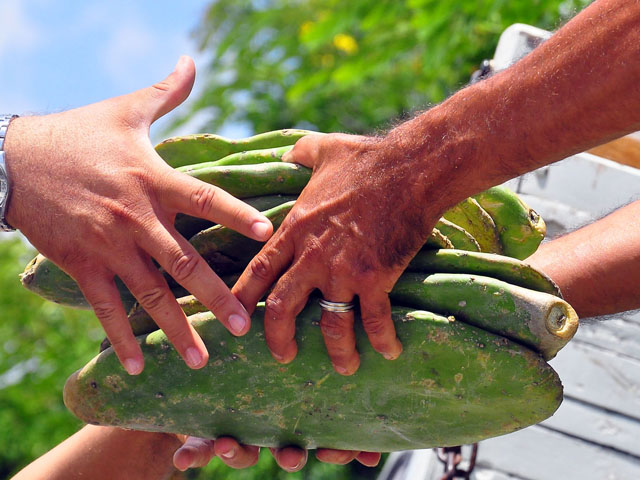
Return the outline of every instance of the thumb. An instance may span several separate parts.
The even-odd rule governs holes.
[[[319,157],[320,144],[324,137],[324,134],[312,134],[302,137],[297,141],[292,149],[284,153],[282,157],[283,162],[300,164],[312,168],[314,167]]]
[[[149,125],[181,104],[189,95],[192,89],[195,79],[195,65],[192,59],[187,56],[181,56],[174,70],[168,77],[152,86],[133,93],[132,95],[137,97],[135,102],[139,105],[141,114],[147,119]]]

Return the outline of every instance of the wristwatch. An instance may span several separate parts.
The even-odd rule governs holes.
[[[5,154],[3,148],[7,130],[10,123],[13,118],[17,117],[17,115],[12,115],[0,114],[0,231],[4,231],[6,232],[15,230],[5,221],[5,213],[10,191],[10,182],[5,163]]]

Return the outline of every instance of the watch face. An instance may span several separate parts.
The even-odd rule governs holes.
[[[8,184],[6,176],[4,169],[0,166],[0,208],[4,207],[4,206],[6,202],[8,190]]]

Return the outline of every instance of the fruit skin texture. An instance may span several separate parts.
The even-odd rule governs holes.
[[[298,355],[292,363],[282,366],[272,358],[266,346],[262,321],[264,310],[259,307],[252,317],[252,329],[244,337],[234,337],[208,312],[189,317],[205,342],[211,356],[207,367],[191,371],[178,356],[161,330],[139,338],[147,363],[144,371],[138,376],[127,376],[110,347],[68,379],[64,393],[65,403],[72,412],[86,422],[152,431],[178,432],[211,438],[230,434],[242,443],[272,447],[290,445],[371,451],[388,451],[465,444],[514,431],[539,422],[553,414],[562,400],[562,386],[555,372],[537,353],[505,338],[457,321],[433,314],[400,307],[392,308],[396,329],[405,350],[397,360],[388,361],[372,349],[357,319],[357,343],[362,365],[353,376],[341,376],[334,371],[327,356],[318,322],[320,311],[314,300],[298,317],[297,328]]]
[[[529,207],[513,192],[506,187],[496,186],[478,194],[473,197],[478,203],[492,218],[497,228],[504,254],[521,260],[526,258],[535,252],[546,234],[546,226],[543,220],[534,210]]]
[[[495,254],[479,252],[473,252],[457,249],[440,249],[436,250],[422,250],[412,259],[406,271],[429,273],[462,273],[473,274],[491,277],[518,286],[547,293],[562,298],[559,287],[548,276],[524,262],[513,258]]]
[[[449,240],[454,248],[476,252],[480,252],[480,246],[474,237],[463,228],[443,218],[441,218],[437,223],[435,227]]]
[[[207,261],[218,274],[228,274],[242,271],[248,263],[260,250],[262,246],[261,242],[251,239],[227,227],[220,224],[200,232],[193,236],[189,241],[203,258]],[[275,230],[280,226],[286,216],[294,206],[295,201],[289,201],[262,212],[271,222]]]
[[[467,198],[444,213],[443,218],[457,225],[467,231],[477,242],[482,252],[503,254],[503,250],[495,223],[489,214],[472,198]]]
[[[553,358],[575,334],[579,324],[577,315],[570,305],[557,296],[510,284],[493,278],[465,273],[442,273],[404,272],[389,294],[392,304],[422,309],[444,315],[454,315],[460,320],[527,346],[538,352],[546,360]],[[157,329],[154,322],[144,311],[138,308],[131,311],[130,321],[134,335],[142,335]],[[189,295],[177,300],[187,315],[207,311],[206,307]],[[425,251],[416,256],[429,256],[431,252]]]
[[[283,194],[299,194],[308,182],[311,176],[311,169],[297,164],[278,162],[250,165],[236,165],[202,168],[189,171],[187,174],[202,181],[216,186],[239,198],[244,198],[264,195]]]
[[[312,131],[297,129],[286,129],[263,133],[250,137],[235,140],[212,134],[197,134],[168,138],[155,147],[157,153],[173,168],[207,162],[215,161],[232,154],[250,150],[265,149],[286,146],[295,144],[297,140],[309,134],[318,134]]]
[[[556,296],[520,287],[488,277],[477,275],[441,273],[428,274],[420,273],[403,273],[390,293],[391,303],[397,305],[405,305],[447,315],[453,315],[460,320],[505,337],[534,349],[546,360],[552,359],[563,346],[573,337],[578,327],[578,316],[569,304]]]
[[[34,293],[52,302],[75,308],[86,309],[91,308],[74,279],[43,255],[39,254],[31,260],[20,277],[23,286]],[[125,308],[129,308],[135,303],[135,299],[123,283],[116,277],[116,285],[120,293]]]
[[[234,153],[215,161],[212,161],[178,167],[177,170],[187,173],[194,170],[216,166],[239,165],[247,165],[274,162],[279,162],[284,154],[292,149],[294,146],[287,146],[275,148],[245,151]]]

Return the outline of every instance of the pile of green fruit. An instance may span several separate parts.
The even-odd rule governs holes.
[[[357,450],[386,451],[464,444],[522,429],[552,415],[562,400],[562,384],[547,362],[572,338],[578,326],[578,317],[549,278],[522,261],[536,250],[545,235],[544,221],[510,190],[497,186],[462,202],[445,213],[421,251],[417,254],[390,294],[393,320],[404,349],[398,360],[389,361],[373,351],[356,315],[357,345],[362,364],[356,374],[344,377],[334,372],[325,349],[319,325],[320,311],[313,296],[297,320],[298,355],[292,363],[282,366],[272,358],[265,344],[261,305],[253,315],[251,332],[242,337],[232,337],[205,307],[168,278],[181,306],[207,345],[211,357],[207,366],[197,371],[189,369],[148,315],[139,307],[124,285],[120,285],[123,302],[132,309],[129,318],[145,355],[145,371],[137,376],[128,376],[105,341],[101,353],[67,380],[64,398],[69,410],[88,423],[213,437],[230,435],[247,444],[270,446],[293,445]],[[235,141],[209,134],[172,138],[156,146],[159,154],[174,168],[224,189],[263,211],[277,229],[312,175],[306,167],[281,162],[281,157],[307,130],[281,130]],[[184,215],[176,218],[176,227],[220,275],[231,285],[262,245],[220,225]],[[44,257],[38,256],[27,267],[21,280],[27,288],[52,301],[80,308],[89,307],[74,281]]]

